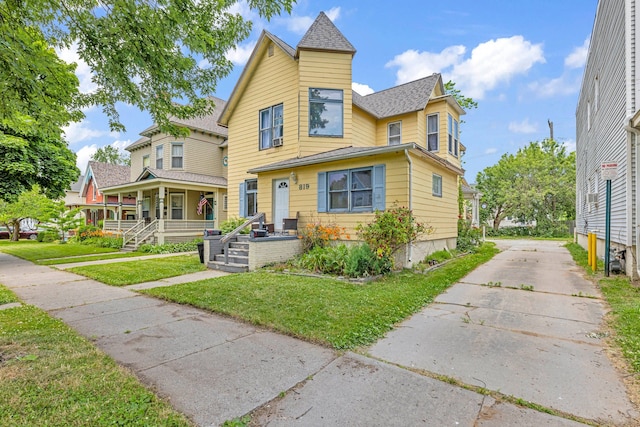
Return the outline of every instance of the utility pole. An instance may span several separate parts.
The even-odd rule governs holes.
[[[552,140],[554,139],[553,130],[553,122],[549,119],[548,118],[548,123],[550,131],[550,139]]]

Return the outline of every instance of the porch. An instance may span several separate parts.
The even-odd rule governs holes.
[[[123,239],[123,246],[133,249],[137,249],[142,243],[156,244],[189,242],[197,238],[202,237],[205,229],[213,229],[216,221],[212,220],[180,220],[158,219],[145,218],[141,220],[106,220],[103,224],[103,231],[112,233],[122,235]]]

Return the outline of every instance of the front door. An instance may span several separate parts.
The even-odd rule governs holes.
[[[207,203],[204,208],[205,216],[205,220],[211,221],[214,220],[214,208],[213,210],[214,204],[214,196],[212,195],[210,196],[206,196],[207,202]]]
[[[274,221],[274,229],[281,230],[282,228],[282,220],[289,217],[289,179],[278,179],[274,181],[275,193],[273,222]]]

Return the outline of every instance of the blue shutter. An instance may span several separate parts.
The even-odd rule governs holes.
[[[246,209],[245,200],[245,196],[246,192],[245,187],[245,182],[241,182],[239,185],[239,217],[242,218],[245,216]]]
[[[378,210],[382,211],[386,209],[385,192],[385,165],[384,164],[380,165],[375,165],[373,168],[373,206],[374,210]]]
[[[327,199],[326,176],[326,172],[319,172],[318,175],[318,191],[317,195],[318,199],[318,204],[317,208],[318,212],[327,212]]]

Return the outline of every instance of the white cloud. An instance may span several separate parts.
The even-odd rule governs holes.
[[[242,66],[246,64],[252,53],[256,44],[256,40],[242,46],[238,46],[228,51],[225,56],[236,65]]]
[[[544,63],[542,44],[533,44],[520,36],[513,36],[509,38],[501,38],[481,43],[472,50],[469,58],[465,59],[466,47],[459,45],[447,47],[439,53],[425,52],[419,52],[415,50],[409,50],[397,56],[386,64],[387,67],[398,67],[396,84],[400,84],[430,75],[435,72],[446,74],[445,81],[452,80],[465,95],[477,99],[482,99],[487,91],[491,90],[502,84],[508,83],[514,76],[526,73],[535,63]]]
[[[570,95],[578,92],[580,88],[580,77],[574,76],[570,76],[565,73],[560,77],[553,79],[534,82],[528,85],[528,88],[539,97],[546,98],[558,95]]]
[[[83,175],[86,171],[87,165],[92,156],[94,155],[97,150],[97,146],[95,144],[83,146],[80,150],[76,151],[77,160],[76,161],[76,165]]]
[[[304,34],[315,21],[316,17],[306,16],[300,16],[293,14],[288,18],[283,18],[278,21],[283,22],[288,30],[296,34]],[[340,17],[341,9],[340,7],[334,7],[324,12],[330,20],[334,22]]]
[[[489,155],[490,154],[494,154],[498,152],[497,148],[489,148],[485,150],[484,153],[485,154]]]
[[[92,82],[92,73],[91,69],[85,61],[81,59],[77,51],[77,43],[73,43],[70,48],[65,48],[57,49],[57,55],[64,61],[70,64],[73,63],[77,64],[75,73],[78,78],[80,83],[79,88],[80,92],[85,93],[89,93],[93,92],[97,89],[97,85]]]
[[[399,68],[396,74],[396,83],[400,84],[415,80],[449,68],[461,62],[463,56],[466,50],[465,46],[459,45],[447,47],[439,53],[425,52],[419,52],[415,50],[408,50],[396,56],[384,66],[388,68],[397,67]]]
[[[530,123],[528,118],[527,118],[520,122],[510,122],[508,126],[509,131],[516,133],[522,133],[526,134],[535,133],[538,129],[537,125]]]
[[[563,141],[562,144],[566,149],[568,152],[575,152],[576,150],[576,141],[574,140],[565,140],[567,141]]]
[[[69,144],[74,144],[85,140],[109,136],[116,137],[119,135],[115,132],[110,132],[98,129],[90,128],[91,123],[87,120],[82,120],[84,121],[71,123],[69,126],[63,128],[65,138]]]
[[[367,95],[375,92],[372,88],[365,84],[355,83],[357,82],[352,82],[352,89],[362,96],[366,96]]]
[[[565,67],[570,68],[580,68],[584,66],[586,62],[587,57],[589,48],[590,38],[587,38],[584,42],[582,46],[576,47],[565,59],[564,63]]]

